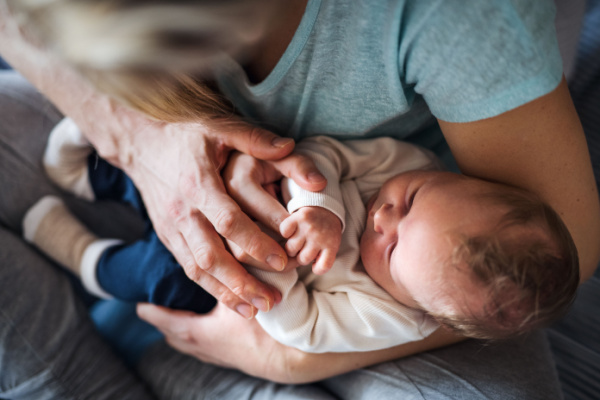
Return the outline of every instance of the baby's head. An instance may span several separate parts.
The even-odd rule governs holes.
[[[497,339],[511,337],[548,324],[564,314],[573,300],[579,281],[579,268],[576,248],[569,233],[558,215],[534,195],[518,189],[447,172],[431,171],[412,171],[397,176],[387,181],[369,203],[367,224],[361,240],[361,256],[368,274],[396,299],[407,306],[423,310],[442,325],[462,335],[485,339]]]

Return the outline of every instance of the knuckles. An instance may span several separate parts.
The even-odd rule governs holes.
[[[293,215],[297,215],[297,220],[301,222],[311,222],[319,220],[319,213],[315,207],[303,207],[295,212]]]
[[[221,209],[215,217],[214,222],[214,226],[217,232],[218,232],[224,237],[228,238],[232,235],[235,230],[237,217],[234,213],[227,209]]]
[[[187,198],[192,199],[202,196],[203,190],[202,191],[203,183],[203,174],[201,168],[195,173],[185,173],[180,175],[178,183],[179,189],[183,195]]]
[[[203,271],[204,271],[212,275],[212,271],[215,269],[217,262],[217,255],[216,257],[217,250],[208,245],[204,245],[196,248],[192,251],[196,266],[195,264],[190,270],[197,271],[196,274],[201,275]],[[197,283],[202,276],[189,276],[189,272],[188,275],[189,277]],[[202,271],[198,271],[196,265],[202,270]]]
[[[260,255],[262,246],[265,242],[265,238],[257,232],[252,232],[250,239],[247,243],[245,250],[246,254],[255,258]]]
[[[177,332],[176,335],[179,340],[189,344],[194,344],[195,340],[194,336],[190,330],[186,328]]]
[[[263,139],[267,133],[263,130],[255,126],[251,126],[247,133],[248,143],[249,145],[248,150],[248,154],[254,157],[256,154],[255,149],[261,148],[263,141]]]
[[[236,305],[238,305],[240,301],[239,297],[232,292],[228,290],[224,290],[219,293],[214,297],[217,297],[220,303],[224,304],[227,308],[234,310]]]
[[[179,199],[172,199],[167,202],[166,207],[167,216],[171,219],[177,221],[181,220],[182,218],[186,216],[187,212],[186,207],[184,202]]]
[[[202,280],[202,274],[204,270],[200,268],[194,260],[189,260],[184,263],[186,264],[181,264],[185,272],[189,279],[190,279],[198,284],[200,284]]]
[[[244,281],[240,279],[234,279],[233,281],[229,282],[228,286],[232,293],[238,297],[243,298],[246,291],[246,286]]]

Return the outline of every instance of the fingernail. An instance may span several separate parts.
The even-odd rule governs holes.
[[[253,318],[254,314],[254,312],[253,307],[247,304],[240,304],[236,306],[236,310],[240,315],[249,320]]]
[[[289,145],[294,143],[294,140],[291,138],[276,137],[271,141],[272,146],[279,148],[283,148]]]
[[[266,261],[269,266],[278,271],[280,271],[284,269],[285,265],[284,259],[280,256],[275,254],[272,254],[267,257]]]
[[[315,183],[319,183],[325,181],[326,179],[324,176],[319,173],[315,172],[310,172],[307,177],[310,182]]]
[[[269,300],[262,298],[255,298],[252,300],[252,304],[258,309],[264,312],[268,312],[270,309],[270,304]]]

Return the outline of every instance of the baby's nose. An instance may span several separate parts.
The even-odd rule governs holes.
[[[396,225],[396,213],[392,204],[386,203],[381,205],[374,215],[374,228],[375,232],[382,234],[386,234],[391,228]]]

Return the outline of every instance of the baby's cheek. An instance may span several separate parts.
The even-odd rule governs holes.
[[[423,281],[424,277],[419,272],[422,268],[412,268],[413,265],[410,264],[408,254],[403,254],[402,250],[407,250],[398,245],[392,257],[389,268],[389,275],[386,283],[385,289],[398,301],[410,308],[420,309],[419,303],[415,299],[415,295],[420,298],[429,296],[430,286]]]

